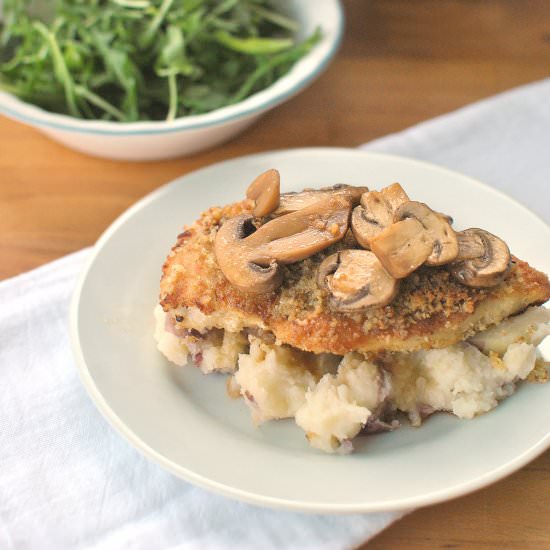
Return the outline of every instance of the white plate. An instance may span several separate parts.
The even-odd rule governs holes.
[[[550,385],[527,384],[492,412],[468,422],[439,413],[419,428],[404,427],[395,432],[357,439],[357,452],[349,456],[328,456],[308,447],[302,431],[291,421],[277,421],[254,429],[245,405],[226,396],[224,376],[204,376],[195,368],[178,368],[168,363],[154,347],[152,313],[157,297],[161,265],[184,223],[190,223],[207,207],[241,199],[248,183],[259,173],[274,166],[281,171],[283,191],[342,182],[379,187],[399,180],[411,196],[455,217],[457,227],[481,226],[503,237],[517,256],[550,273],[550,259],[543,244],[550,242],[550,228],[528,210],[497,191],[471,179],[445,169],[412,160],[351,150],[320,148],[265,153],[223,162],[190,174],[152,193],[123,214],[102,236],[79,283],[72,304],[71,325],[72,341],[81,377],[93,400],[112,425],[145,455],[178,476],[203,487],[256,504],[319,512],[365,512],[407,508],[435,503],[473,491],[515,471],[550,446]]]

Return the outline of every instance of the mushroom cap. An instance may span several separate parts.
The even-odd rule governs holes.
[[[458,261],[449,264],[448,268],[451,274],[462,284],[472,287],[489,287],[497,285],[504,279],[510,268],[511,262],[511,256],[508,246],[503,240],[487,231],[477,228],[471,228],[458,233],[458,240],[459,246]]]
[[[228,220],[219,229],[214,242],[214,251],[220,268],[228,280],[239,289],[251,293],[262,293],[274,290],[282,281],[279,265],[292,263],[302,260],[339,241],[344,237],[348,229],[351,206],[347,199],[330,196],[304,209],[272,220],[257,229],[253,224],[253,217],[245,214]]]
[[[404,278],[414,271],[424,263],[432,252],[433,248],[433,241],[420,222],[414,218],[407,218],[391,225],[371,240],[371,248],[387,271],[397,279]]]
[[[383,307],[392,301],[398,290],[398,282],[385,270],[375,254],[369,251],[352,249],[338,252],[327,257],[319,267],[317,278],[318,285],[329,292],[328,304],[334,310],[343,312],[360,311],[370,307]]]
[[[353,209],[352,216],[352,231],[358,243],[365,249],[370,249],[370,241],[393,222],[393,211],[391,205],[385,198],[383,193],[378,191],[370,191],[363,194],[361,198],[361,204]]]
[[[412,218],[418,220],[429,235],[433,242],[433,248],[431,253],[426,260],[426,264],[432,266],[437,266],[446,264],[455,260],[458,254],[458,244],[455,232],[451,227],[447,220],[440,215],[429,208],[426,204],[415,201],[407,201],[397,208],[394,215],[394,221],[398,222],[407,218]]]
[[[251,233],[255,230],[252,216],[243,214],[226,221],[217,232],[214,244],[214,252],[220,269],[231,284],[243,291],[253,293],[264,293],[271,292],[282,283],[282,275],[279,265],[273,260],[264,265],[253,262],[244,253],[245,249],[241,250],[240,243]]]
[[[270,169],[256,177],[249,186],[246,193],[247,198],[255,201],[255,205],[253,211],[254,216],[261,217],[269,215],[279,206],[280,194],[280,175],[278,171],[274,169]]]
[[[328,197],[328,196],[345,198],[354,206],[358,204],[363,193],[368,191],[368,187],[357,187],[345,184],[337,184],[333,186],[316,189],[306,189],[300,192],[290,192],[281,194],[279,206],[271,215],[274,217],[285,215],[308,207]]]

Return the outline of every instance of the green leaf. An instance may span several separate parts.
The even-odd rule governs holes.
[[[75,89],[76,94],[102,110],[106,113],[110,115],[114,118],[120,121],[124,121],[125,117],[124,113],[119,110],[115,107],[99,96],[95,94],[88,89],[83,86],[76,86]]]
[[[155,35],[167,14],[174,0],[162,0],[161,6],[142,34],[140,36],[138,40],[140,47],[144,49],[151,45],[154,39]]]
[[[45,40],[49,48],[53,62],[54,74],[59,83],[63,86],[69,113],[74,116],[81,116],[77,106],[74,88],[74,83],[72,78],[66,65],[55,36],[43,23],[36,21],[33,26]]]
[[[140,78],[139,70],[132,62],[128,55],[124,50],[111,47],[108,34],[103,34],[97,31],[92,31],[97,47],[102,56],[105,67],[112,73],[118,83],[125,90],[125,95],[121,106],[126,115],[127,121],[136,121],[139,117],[138,113],[137,94],[137,83]]]
[[[187,76],[192,75],[196,69],[186,56],[182,30],[172,25],[168,27],[155,68],[156,73],[162,77],[170,75],[181,74]]]

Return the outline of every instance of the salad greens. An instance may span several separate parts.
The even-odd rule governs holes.
[[[129,122],[141,120],[171,120],[177,117],[208,112],[240,101],[252,94],[269,86],[287,72],[320,38],[319,30],[299,44],[293,39],[298,26],[294,20],[279,12],[269,0],[53,0],[49,3],[53,14],[37,15],[35,2],[28,0],[5,0],[3,20],[0,36],[0,88],[47,110],[83,118]]]

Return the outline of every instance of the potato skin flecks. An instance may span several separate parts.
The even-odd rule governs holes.
[[[197,307],[206,315],[219,312],[238,317],[246,327],[262,326],[272,331],[280,342],[308,351],[341,354],[351,352],[410,351],[451,345],[532,305],[544,303],[550,298],[550,283],[547,277],[514,256],[511,269],[503,282],[492,288],[479,289],[467,287],[455,281],[444,267],[423,267],[402,281],[399,292],[391,304],[358,313],[340,313],[331,311],[327,303],[327,293],[316,285],[316,270],[324,258],[338,250],[358,247],[351,234],[339,243],[303,261],[282,267],[285,280],[280,288],[268,294],[258,295],[243,293],[230,284],[219,269],[213,250],[213,243],[218,227],[227,219],[243,213],[250,213],[250,201],[243,201],[220,208],[215,206],[203,213],[199,219],[180,234],[164,265],[161,282],[160,303],[165,311],[188,307]]]

